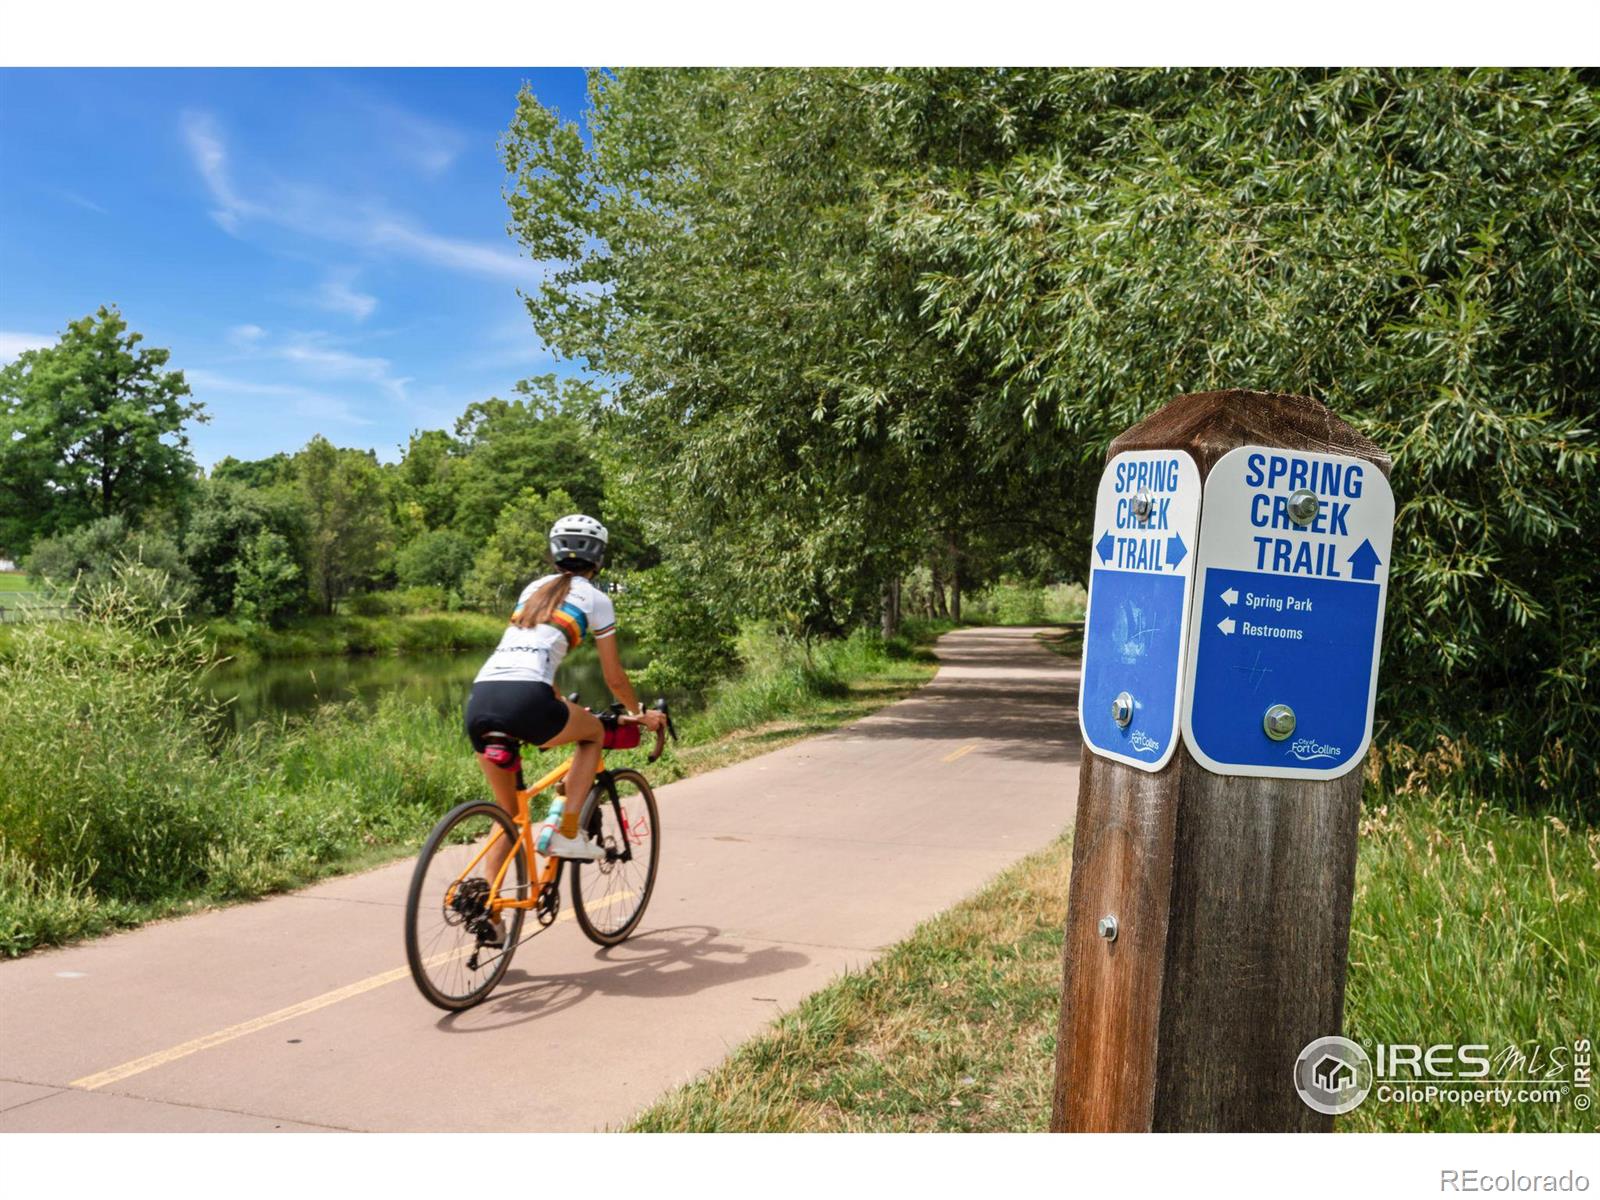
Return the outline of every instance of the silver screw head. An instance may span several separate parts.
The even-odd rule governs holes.
[[[1292,493],[1287,502],[1288,513],[1292,521],[1301,526],[1309,526],[1318,515],[1319,503],[1317,495],[1309,489],[1302,488]]]
[[[1142,523],[1147,522],[1153,509],[1153,501],[1149,491],[1141,490],[1133,497],[1132,506],[1134,516]]]
[[[1119,932],[1117,918],[1113,915],[1101,916],[1098,922],[1098,933],[1101,938],[1109,942],[1116,941]]]
[[[1268,737],[1275,741],[1285,740],[1294,732],[1296,725],[1295,713],[1288,705],[1274,704],[1266,710],[1263,719],[1263,727]]]
[[[1112,703],[1112,718],[1119,727],[1126,727],[1130,724],[1134,709],[1134,702],[1130,692],[1124,691],[1116,696]]]

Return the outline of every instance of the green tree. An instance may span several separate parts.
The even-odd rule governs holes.
[[[1394,453],[1399,516],[1378,735],[1393,782],[1600,796],[1600,702],[1593,687],[1600,633],[1595,544],[1600,343],[1600,108],[1593,73],[1568,71],[854,70],[594,71],[584,131],[523,93],[504,145],[512,229],[535,257],[558,264],[528,304],[536,331],[554,349],[619,382],[605,422],[632,453],[623,475],[662,548],[701,578],[720,577],[745,610],[820,631],[862,619],[889,579],[919,561],[968,587],[1020,564],[1041,573],[1084,570],[1093,486],[1109,438],[1179,392],[1245,385],[1314,394]]]
[[[981,154],[996,139],[979,137],[955,108],[902,112],[888,76],[868,71],[602,71],[591,74],[590,138],[524,93],[505,145],[513,229],[535,256],[562,263],[528,304],[538,334],[555,349],[618,381],[615,410],[602,418],[632,456],[620,473],[628,489],[643,494],[648,535],[703,577],[720,576],[753,615],[777,617],[810,632],[839,631],[879,605],[885,583],[931,555],[949,559],[946,575],[988,563],[966,547],[1016,545],[1039,534],[1001,515],[1026,509],[1057,536],[1061,464],[1079,458],[986,409],[987,364],[957,345],[934,340],[921,313],[920,277],[936,262],[907,256],[885,235],[880,202],[899,175]]]
[[[518,383],[519,398],[508,400],[497,398],[471,404],[455,425],[461,456],[452,475],[455,503],[451,528],[476,541],[489,537],[503,507],[527,488],[543,491],[558,489],[572,497],[575,509],[592,513],[602,506],[601,474],[590,445],[591,431],[586,421],[599,405],[593,389],[577,380],[557,381],[552,375]]]
[[[456,592],[473,566],[475,545],[471,540],[451,530],[441,529],[424,533],[401,548],[396,557],[396,574],[401,584],[410,587],[427,586]]]
[[[896,245],[944,260],[922,283],[933,335],[978,350],[992,366],[995,412],[1070,430],[1098,455],[1108,439],[1177,392],[1249,386],[1315,395],[1393,454],[1398,511],[1378,731],[1392,783],[1549,794],[1567,803],[1600,795],[1600,700],[1593,685],[1600,642],[1600,601],[1595,592],[1600,370],[1600,102],[1592,73],[1564,71],[1358,71],[1039,72],[1028,77],[1037,129],[990,166],[901,183],[883,218]],[[965,90],[949,73],[933,73],[932,89]]]
[[[453,523],[456,509],[456,495],[462,448],[448,433],[440,430],[414,431],[395,471],[394,487],[396,506],[413,510],[415,521],[424,531],[441,529]]]
[[[464,585],[464,592],[474,604],[487,611],[509,611],[521,589],[549,569],[548,531],[557,518],[575,511],[575,503],[569,494],[559,488],[547,494],[527,488],[501,510],[492,534],[482,545]]]
[[[240,460],[228,455],[215,464],[210,475],[212,479],[234,482],[248,487],[262,489],[283,486],[292,486],[296,479],[293,457],[286,453],[280,452],[266,458],[258,460]]]
[[[306,518],[308,582],[322,612],[330,614],[353,588],[370,585],[387,564],[392,551],[392,532],[381,469],[372,453],[338,449],[319,435],[295,456],[296,473]]]
[[[187,420],[206,420],[201,404],[184,402],[190,391],[181,371],[164,371],[170,356],[166,349],[139,347],[143,335],[130,331],[117,308],[101,307],[95,314],[70,323],[56,346],[26,351],[0,371],[0,544],[21,553],[37,538],[100,517],[121,516],[136,520],[153,507],[174,500],[191,482],[196,471],[183,428]]]
[[[194,578],[200,599],[214,613],[226,613],[233,607],[241,564],[263,530],[275,532],[293,561],[301,568],[306,542],[305,516],[296,493],[284,487],[263,488],[245,486],[232,478],[215,476],[199,482],[191,498],[183,541],[184,558]]]
[[[305,594],[303,574],[287,539],[270,528],[261,527],[244,546],[237,562],[232,607],[241,618],[277,625],[298,608]]]

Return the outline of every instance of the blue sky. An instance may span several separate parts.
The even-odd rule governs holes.
[[[0,362],[55,337],[67,322],[113,302],[151,345],[168,347],[212,419],[189,430],[195,456],[206,467],[227,454],[250,459],[299,447],[317,433],[393,460],[414,428],[449,428],[467,403],[500,393],[529,374],[574,372],[539,344],[515,291],[535,283],[540,269],[507,234],[497,139],[509,124],[522,81],[573,119],[583,109],[584,77],[578,70],[0,70]]]

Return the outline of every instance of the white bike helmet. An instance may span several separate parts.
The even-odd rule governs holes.
[[[608,534],[606,528],[597,520],[584,514],[573,514],[559,518],[551,528],[549,534],[550,550],[556,566],[598,567],[602,564],[607,544]]]

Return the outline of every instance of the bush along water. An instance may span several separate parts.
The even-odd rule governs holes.
[[[200,903],[263,894],[357,864],[383,848],[417,843],[441,812],[482,790],[476,769],[462,749],[455,721],[426,705],[386,702],[375,713],[356,705],[325,708],[309,720],[262,728],[242,737],[226,730],[200,682],[212,656],[204,636],[176,621],[172,609],[148,605],[118,579],[83,600],[84,615],[68,638],[44,624],[16,629],[0,668],[0,953],[10,955]]]

